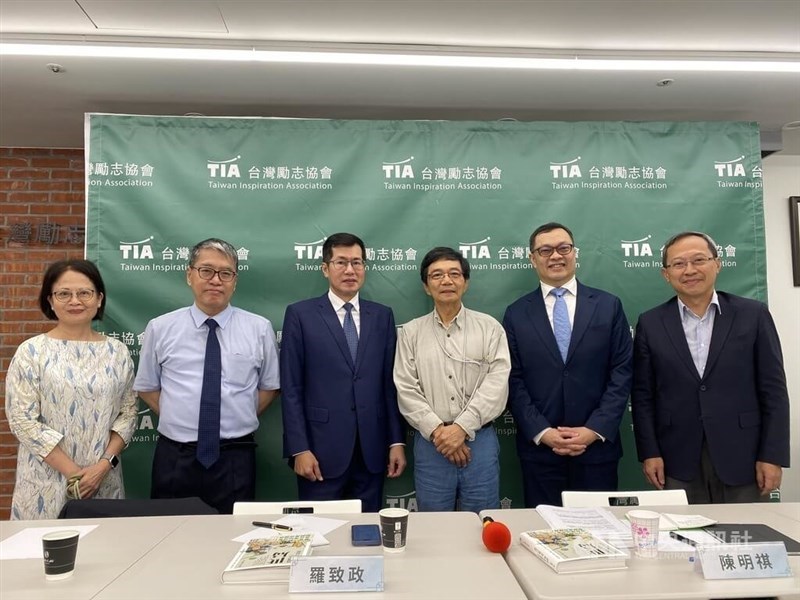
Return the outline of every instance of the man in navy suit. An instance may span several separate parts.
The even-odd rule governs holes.
[[[284,438],[284,454],[297,475],[299,499],[304,500],[327,500],[360,498],[364,512],[376,512],[382,507],[383,477],[399,477],[406,465],[404,446],[405,424],[399,412],[392,374],[396,341],[394,315],[389,307],[359,298],[359,291],[365,280],[365,246],[361,239],[349,232],[330,235],[324,243],[321,270],[331,286],[325,295],[288,305],[284,318],[280,357]]]
[[[517,426],[517,449],[521,464],[526,507],[534,507],[540,504],[561,505],[561,492],[565,490],[617,490],[617,466],[622,453],[619,426],[626,407],[631,384],[632,343],[629,326],[618,298],[606,292],[583,285],[575,279],[576,257],[572,232],[563,225],[551,222],[538,227],[530,237],[530,260],[541,282],[540,287],[519,299],[507,308],[503,321],[507,333],[511,355],[509,405]]]
[[[640,316],[634,344],[633,425],[638,453],[646,479],[658,489],[685,489],[690,503],[755,502],[780,486],[783,467],[789,467],[789,404],[780,341],[767,307],[762,303],[715,290],[715,281],[721,267],[716,244],[706,233],[685,231],[672,237],[663,247],[662,274],[678,295]]]

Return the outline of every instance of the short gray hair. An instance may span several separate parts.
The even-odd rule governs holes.
[[[210,249],[218,251],[229,257],[233,262],[235,271],[238,271],[238,255],[236,249],[228,242],[218,238],[209,238],[196,244],[190,251],[189,265],[193,267],[201,250]]]
[[[718,258],[717,246],[714,240],[706,233],[695,231],[685,231],[672,236],[664,245],[662,253],[662,266],[667,267],[666,258],[668,249],[680,240],[689,237],[699,237],[705,240],[711,253],[714,258]]]

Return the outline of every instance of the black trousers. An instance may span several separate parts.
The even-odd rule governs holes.
[[[566,458],[557,464],[521,460],[525,504],[527,508],[534,508],[540,504],[561,506],[561,492],[566,490],[587,491],[616,491],[618,487],[618,477],[617,473],[618,461],[613,461],[594,464],[582,464]]]
[[[174,441],[162,435],[158,439],[154,456],[151,480],[151,499],[198,497],[223,514],[232,514],[233,504],[238,501],[253,501],[255,497],[255,451],[256,445],[252,434],[240,438],[229,440],[221,440],[219,460],[207,470],[196,458],[196,443],[183,443]]]
[[[369,472],[364,461],[360,442],[357,438],[350,464],[345,472],[337,477],[329,477],[323,472],[323,481],[312,482],[297,475],[298,491],[298,499],[307,501],[320,500],[362,499],[362,512],[377,512],[383,507],[383,485],[386,475],[384,471],[375,474]]]

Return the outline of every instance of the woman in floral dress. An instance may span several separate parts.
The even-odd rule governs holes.
[[[66,501],[69,479],[79,476],[78,490],[81,498],[124,498],[124,490],[118,456],[127,445],[135,429],[136,399],[132,387],[134,373],[132,360],[125,345],[94,330],[91,322],[102,317],[105,300],[105,288],[97,267],[89,261],[74,259],[55,262],[46,270],[39,298],[41,311],[57,325],[47,333],[28,339],[19,346],[8,369],[6,380],[6,414],[11,431],[19,441],[17,469],[11,512],[11,519],[55,519]]]

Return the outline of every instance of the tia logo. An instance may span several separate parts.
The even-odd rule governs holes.
[[[581,170],[579,164],[576,163],[582,158],[578,155],[575,159],[562,163],[558,163],[550,162],[550,168],[553,179],[566,178],[581,178],[582,176]]]
[[[413,179],[415,177],[413,169],[410,163],[415,158],[412,156],[402,161],[395,163],[389,163],[385,162],[381,165],[386,179],[405,179],[409,178]]]
[[[714,166],[718,177],[746,177],[746,173],[743,162],[745,156],[743,155],[734,160],[728,161],[715,161]]]
[[[653,255],[651,247],[648,241],[652,236],[648,235],[640,240],[635,240],[631,241],[621,240],[621,248],[623,249],[625,257],[642,257],[647,256],[652,257]]]
[[[415,490],[406,494],[393,496],[388,494],[386,497],[386,503],[389,508],[403,508],[413,512],[418,510],[417,500],[415,496]]]
[[[209,171],[209,176],[213,178],[240,178],[240,173],[238,165],[235,161],[240,159],[242,155],[238,155],[235,157],[225,161],[207,161],[207,167]]]
[[[466,259],[491,259],[491,256],[489,248],[486,244],[492,238],[488,237],[483,240],[476,242],[459,242],[459,250]]]
[[[308,243],[294,242],[294,249],[297,259],[321,260],[323,255],[323,244],[326,238],[321,238],[320,240]]]
[[[153,236],[149,237],[137,242],[120,242],[119,248],[122,253],[123,260],[137,260],[152,259],[154,258],[152,249],[149,243],[153,238]]]

